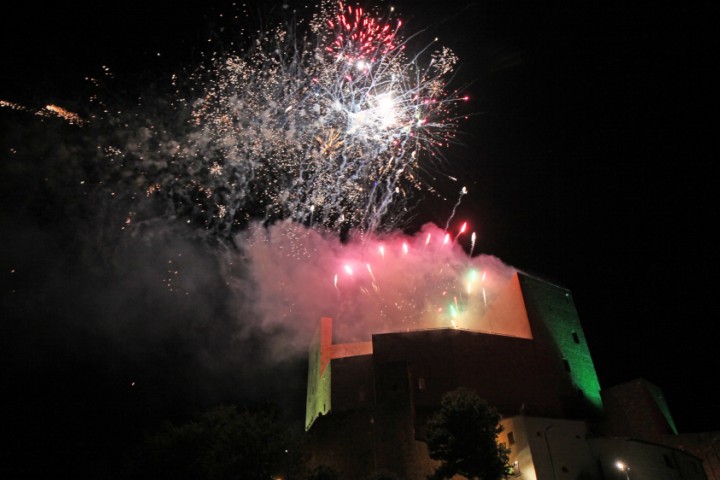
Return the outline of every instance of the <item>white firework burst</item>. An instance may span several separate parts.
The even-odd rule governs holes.
[[[123,168],[137,172],[132,181],[155,198],[165,199],[174,213],[213,232],[228,236],[252,218],[291,220],[340,232],[354,229],[366,233],[391,229],[402,221],[413,193],[424,188],[422,164],[433,159],[453,138],[457,128],[452,106],[464,99],[447,90],[446,84],[457,59],[447,47],[410,56],[400,32],[401,22],[336,2],[325,1],[300,34],[303,25],[279,28],[257,35],[249,51],[221,55],[188,79],[192,95],[181,95],[172,101],[178,116],[187,116],[182,136],[156,128],[146,128],[121,163]],[[151,143],[155,147],[148,153],[137,153]]]

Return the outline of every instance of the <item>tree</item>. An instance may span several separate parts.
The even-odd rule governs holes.
[[[439,411],[430,417],[427,424],[427,442],[430,458],[442,461],[440,465],[429,479],[436,480],[449,479],[458,474],[470,479],[489,480],[500,480],[508,473],[509,449],[503,444],[498,443],[497,436],[504,429],[499,423],[501,417],[495,409],[473,391],[461,388],[445,394],[442,398]]]
[[[304,466],[303,458],[297,437],[281,422],[275,410],[239,410],[234,406],[219,406],[204,412],[192,421],[178,425],[166,422],[159,431],[147,438],[134,462],[131,474],[132,478],[187,480],[267,480],[279,475],[283,478],[298,478]]]

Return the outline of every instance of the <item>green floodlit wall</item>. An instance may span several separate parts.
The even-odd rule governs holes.
[[[330,410],[331,406],[331,361],[328,364],[320,378],[321,358],[321,335],[319,331],[314,338],[309,351],[308,383],[307,392],[305,429],[308,430],[316,419],[321,415],[327,414]]]
[[[521,286],[528,311],[540,317],[536,319],[544,324],[551,338],[565,361],[569,364],[571,377],[577,388],[581,391],[593,410],[598,414],[602,412],[602,403],[598,378],[580,322],[578,314],[570,291],[566,289],[529,276],[524,274],[519,274]]]

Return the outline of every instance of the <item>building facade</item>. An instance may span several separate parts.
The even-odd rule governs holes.
[[[454,329],[435,329],[376,334],[367,342],[335,345],[332,340],[332,320],[325,317],[310,350],[306,422],[312,464],[333,466],[345,480],[363,480],[378,472],[390,472],[406,480],[425,479],[435,468],[424,442],[426,420],[437,408],[444,393],[462,387],[474,390],[502,413],[504,430],[501,440],[511,449],[513,475],[532,480],[598,478],[616,478],[620,471],[611,467],[623,454],[628,464],[642,457],[638,452],[653,444],[645,442],[642,448],[619,448],[623,440],[601,437],[604,418],[603,399],[594,366],[570,291],[526,274],[516,273],[486,314],[485,331]],[[700,462],[697,458],[665,445],[658,449],[672,450],[684,476],[638,477],[633,478],[669,478],[705,479],[684,466]]]

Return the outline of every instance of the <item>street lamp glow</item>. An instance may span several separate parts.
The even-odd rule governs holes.
[[[616,461],[615,465],[619,470],[625,473],[626,480],[630,480],[630,473],[629,475],[630,468],[627,464],[621,461]]]

